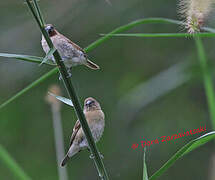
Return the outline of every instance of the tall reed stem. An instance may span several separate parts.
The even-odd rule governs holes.
[[[60,165],[63,158],[65,156],[64,145],[63,131],[61,117],[61,101],[58,101],[55,97],[48,95],[46,96],[46,100],[50,105],[52,113],[53,126],[54,134],[55,145],[56,153],[57,164],[59,180],[68,180],[67,168],[62,168]],[[52,85],[49,89],[49,91],[54,93],[55,94],[59,95],[61,94],[60,89],[57,85]]]
[[[198,53],[200,65],[201,65],[203,77],[204,85],[206,93],[209,110],[210,115],[212,123],[213,129],[215,129],[215,97],[214,92],[213,83],[210,72],[208,67],[206,55],[204,49],[202,42],[202,41],[199,36],[195,36],[194,38]]]

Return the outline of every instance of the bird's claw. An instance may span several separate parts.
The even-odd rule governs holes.
[[[67,72],[68,74],[67,78],[71,78],[72,77],[72,73],[71,72]]]
[[[92,153],[89,157],[90,159],[94,159],[95,158],[93,154]]]
[[[94,159],[95,158],[93,154],[92,153],[89,157],[91,158],[89,159]],[[104,157],[99,151],[99,155],[103,160],[104,158]]]
[[[68,75],[67,78],[71,78],[72,76],[71,69],[69,67],[67,70]]]
[[[59,80],[62,80],[62,75],[60,73],[59,77]]]
[[[72,73],[71,72],[67,72],[68,74],[67,78],[71,78],[72,77]],[[59,80],[62,80],[63,79],[61,74],[60,73]]]
[[[99,155],[103,160],[104,158],[104,157],[99,151]]]

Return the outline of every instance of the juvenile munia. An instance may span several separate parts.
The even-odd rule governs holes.
[[[58,51],[64,63],[68,70],[69,71],[72,66],[82,65],[82,64],[92,69],[99,69],[99,66],[89,60],[86,54],[83,49],[78,46],[78,45],[74,43],[56,30],[53,25],[49,24],[48,23],[45,27],[46,32],[47,32],[54,46]],[[43,49],[46,54],[48,53],[50,49],[43,35],[42,38],[41,42]],[[54,57],[52,56],[48,58],[51,58],[55,63]]]
[[[95,142],[98,142],[102,135],[104,130],[105,123],[104,118],[104,114],[99,103],[94,99],[94,98],[90,97],[84,100],[84,114],[85,116]],[[67,163],[69,159],[82,150],[88,148],[88,143],[80,123],[78,119],[73,129],[73,132],[70,141],[70,146],[68,151],[61,164],[61,166],[63,166]]]

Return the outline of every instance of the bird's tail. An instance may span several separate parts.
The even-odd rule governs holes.
[[[96,70],[101,68],[99,66],[88,59],[87,58],[87,63],[86,61],[85,65],[90,68]]]
[[[70,158],[69,157],[67,153],[66,155],[62,161],[61,164],[62,167],[66,165],[66,164]]]

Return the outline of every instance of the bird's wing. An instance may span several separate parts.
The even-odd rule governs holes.
[[[70,139],[70,146],[71,146],[75,138],[77,133],[81,126],[80,122],[81,121],[77,120],[73,129],[73,131],[72,135]]]
[[[70,40],[68,42],[72,44],[74,47],[80,51],[84,52],[84,50],[79,46]]]
[[[82,52],[86,55],[86,54],[82,48],[76,44],[66,37],[62,35],[67,41],[67,42],[71,44],[77,49]]]

